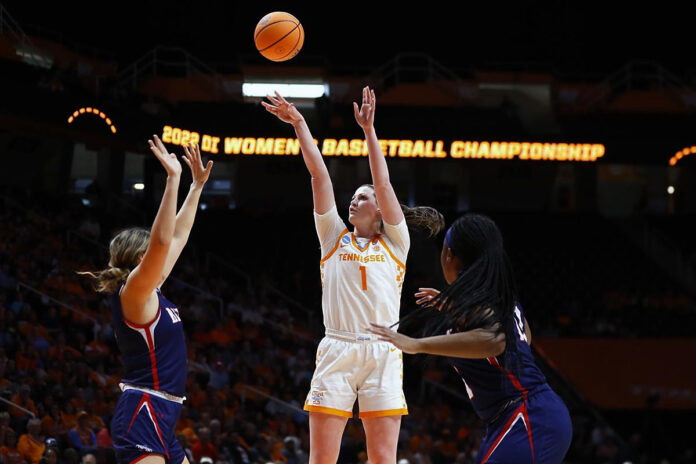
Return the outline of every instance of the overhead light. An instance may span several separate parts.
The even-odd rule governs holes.
[[[207,204],[205,203],[201,203],[199,207],[200,207],[200,210],[206,210],[207,208]]]
[[[671,195],[675,193],[675,189],[674,186],[670,186],[672,185],[668,186],[667,191],[668,194]]]
[[[268,95],[274,96],[276,91],[286,98],[305,98],[309,99],[318,98],[328,93],[328,86],[324,84],[301,84],[263,83],[244,83],[242,87],[243,96],[248,97],[265,97]]]
[[[134,183],[133,185],[133,189],[136,190],[144,190],[146,184],[138,182],[140,183]]]

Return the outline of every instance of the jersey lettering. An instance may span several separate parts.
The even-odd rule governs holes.
[[[165,308],[168,313],[173,323],[176,323],[181,322],[180,316],[177,308]]]
[[[515,307],[515,312],[514,310],[515,317],[515,321],[519,336],[521,341],[529,343],[528,342],[528,338],[527,338],[522,319],[521,313],[518,307]]]

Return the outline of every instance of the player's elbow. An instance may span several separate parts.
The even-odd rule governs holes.
[[[483,346],[485,352],[483,357],[485,358],[498,356],[502,354],[505,350],[506,344],[506,339],[505,334],[501,332],[493,335],[491,334],[486,334],[486,339]]]
[[[311,173],[311,181],[313,188],[331,188],[331,182],[330,177],[328,171],[318,170],[320,171]]]
[[[174,233],[170,234],[160,233],[162,234],[154,234],[150,239],[150,245],[160,248],[168,249],[171,245],[174,238]]]

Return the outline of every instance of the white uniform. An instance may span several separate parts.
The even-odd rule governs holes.
[[[318,345],[316,367],[304,409],[352,418],[355,399],[359,399],[360,418],[408,414],[402,388],[403,380],[403,361],[401,351],[389,343],[377,340],[376,335],[364,332],[371,322],[390,325],[399,320],[400,299],[405,273],[405,263],[410,243],[405,219],[398,225],[384,224],[384,234],[371,240],[356,238],[346,227],[334,207],[323,215],[314,214],[323,257],[320,264],[323,291],[322,302],[326,335]]]

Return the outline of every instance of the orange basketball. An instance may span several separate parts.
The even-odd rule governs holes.
[[[263,56],[272,61],[280,62],[288,60],[296,56],[302,47],[304,42],[304,32],[302,26],[294,16],[285,12],[272,12],[263,17],[256,26],[254,35],[254,39],[256,47]]]

